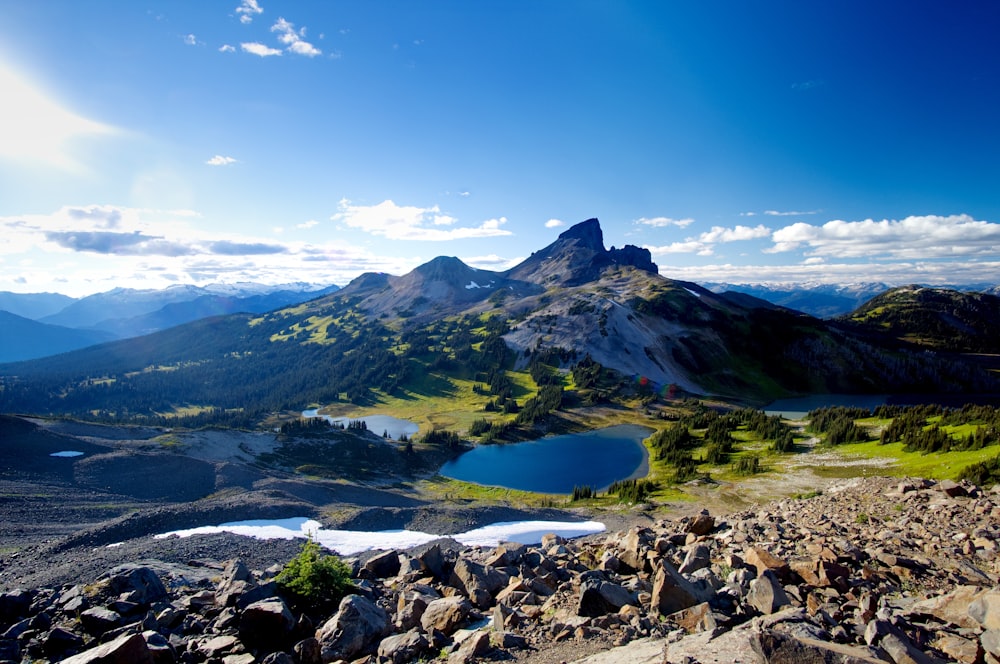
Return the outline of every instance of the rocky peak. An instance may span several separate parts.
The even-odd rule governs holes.
[[[456,257],[451,257],[439,256],[424,264],[415,268],[414,272],[420,275],[426,280],[451,282],[464,279],[474,270]]]
[[[604,247],[602,230],[598,219],[592,218],[575,225],[558,236],[556,241],[533,255],[506,274],[511,278],[544,285],[548,287],[558,285],[570,286],[583,284],[597,279],[606,268],[616,265],[633,267],[655,274],[659,271],[648,250],[630,245],[617,249],[608,250]]]
[[[603,233],[598,218],[592,218],[576,224],[566,231],[560,234],[557,241],[561,241],[578,240],[577,246],[585,247],[600,252],[604,251]]]

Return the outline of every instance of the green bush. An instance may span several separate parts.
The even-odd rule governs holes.
[[[287,563],[275,578],[278,587],[293,601],[306,607],[319,608],[335,605],[347,594],[353,586],[351,579],[351,570],[341,559],[334,555],[323,555],[319,544],[309,538],[303,544],[299,553]]]

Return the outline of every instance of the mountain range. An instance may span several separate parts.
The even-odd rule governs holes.
[[[540,387],[552,376],[582,366],[609,370],[623,384],[760,403],[791,394],[837,392],[999,391],[997,381],[975,364],[916,347],[897,334],[843,320],[823,320],[740,292],[713,292],[696,284],[663,278],[647,250],[633,246],[605,249],[599,221],[591,219],[575,225],[512,269],[502,272],[475,269],[452,257],[439,257],[404,275],[364,274],[336,292],[258,315],[244,313],[208,318],[139,337],[0,368],[0,412],[69,413],[126,419],[196,411],[210,420],[238,416],[251,421],[273,411],[339,401],[369,403],[383,393],[413,397],[453,390],[456,378],[488,382],[495,395],[503,391],[504,373],[527,369]]]
[[[248,283],[203,286],[180,285],[158,290],[146,290],[119,288],[77,299],[53,293],[29,294],[0,292],[0,362],[18,361],[53,355],[107,341],[140,336],[209,316],[242,312],[259,313],[294,304],[335,291],[339,287],[300,283],[272,286]]]

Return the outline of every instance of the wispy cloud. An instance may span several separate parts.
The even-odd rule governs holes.
[[[216,166],[224,166],[232,164],[237,162],[238,160],[232,157],[220,155],[216,155],[211,158],[205,162],[207,165]]]
[[[338,205],[338,212],[332,216],[332,220],[374,235],[396,240],[441,241],[470,238],[490,237],[511,235],[511,232],[500,228],[508,221],[503,217],[484,221],[474,227],[456,227],[444,229],[440,226],[454,226],[457,220],[442,212],[437,205],[431,207],[401,206],[390,200],[371,206],[356,205],[344,198]]]
[[[634,223],[655,227],[667,227],[672,226],[680,228],[685,228],[695,221],[693,218],[688,218],[676,219],[662,216],[651,218],[640,218]]]
[[[197,37],[193,34],[188,34],[183,37],[184,44],[192,46],[197,45]]]
[[[558,219],[550,219],[545,222],[545,228],[556,228],[564,226],[567,223]]]
[[[273,48],[258,42],[245,42],[240,45],[242,50],[245,52],[262,57],[279,56],[284,52],[282,50]]]
[[[260,14],[264,11],[259,5],[257,0],[242,0],[241,4],[237,7],[235,11],[238,16],[241,23],[246,24],[251,24],[255,16]]]
[[[894,259],[913,260],[1000,255],[1000,223],[977,220],[965,214],[945,216],[930,215],[909,217],[899,220],[828,221],[820,226],[799,222],[775,231],[772,236],[774,244],[767,252],[777,253],[803,249],[807,255],[841,258],[869,258],[882,257]]]
[[[768,216],[784,217],[787,216],[806,216],[819,214],[823,210],[799,211],[788,211],[766,210],[762,212],[749,211],[740,213],[740,216],[749,217],[753,217],[762,214]]]
[[[276,23],[270,27],[270,31],[278,34],[278,41],[285,45],[288,51],[298,55],[302,55],[308,57],[315,57],[322,54],[320,50],[304,39],[306,32],[304,27],[297,31],[292,23],[280,16]]]
[[[236,52],[236,48],[229,44],[225,44],[219,47],[218,51],[224,53],[232,53]]]

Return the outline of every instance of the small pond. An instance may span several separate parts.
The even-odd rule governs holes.
[[[303,411],[302,416],[306,418],[322,417],[332,424],[337,423],[346,426],[352,421],[364,421],[369,431],[379,435],[387,432],[390,438],[397,440],[404,434],[411,439],[419,430],[418,425],[414,422],[386,415],[373,415],[362,417],[349,418],[345,417],[334,417],[327,415],[320,415],[317,408]]]
[[[648,471],[646,450],[641,442],[654,432],[651,428],[635,425],[619,425],[583,433],[561,435],[523,443],[500,445],[482,445],[445,464],[439,472],[446,477],[481,484],[535,492],[569,494],[575,487],[587,485],[596,490],[604,490],[615,481],[644,476]]]

